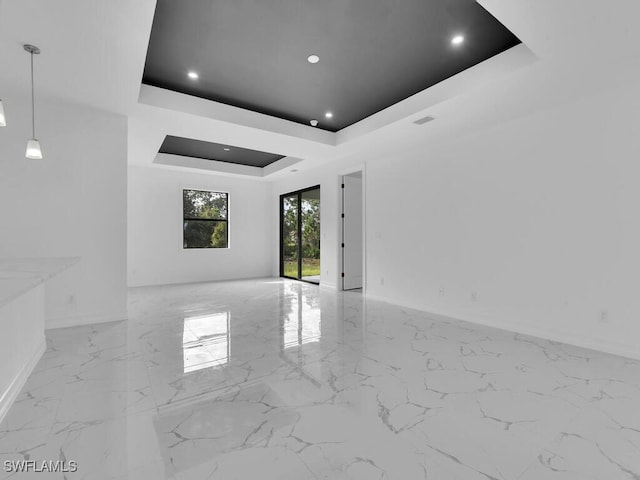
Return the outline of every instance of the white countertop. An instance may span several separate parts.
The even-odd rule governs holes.
[[[57,257],[53,258],[22,258],[14,259],[0,258],[0,306],[4,306],[19,296],[28,291],[41,284],[77,263],[81,259],[78,257]]]

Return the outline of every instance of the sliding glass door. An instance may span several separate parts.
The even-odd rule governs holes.
[[[298,194],[290,195],[281,196],[281,235],[282,239],[281,256],[281,276],[299,279],[300,278],[299,231],[299,198]]]
[[[281,276],[316,283],[320,283],[320,186],[310,188],[282,195],[280,199],[281,255],[280,253]]]

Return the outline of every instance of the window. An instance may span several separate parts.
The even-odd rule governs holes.
[[[228,193],[183,189],[183,248],[228,248]]]

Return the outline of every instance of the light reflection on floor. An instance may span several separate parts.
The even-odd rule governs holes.
[[[184,373],[188,373],[206,368],[217,367],[228,364],[230,353],[230,312],[225,312],[184,318],[183,348],[184,354]]]
[[[283,348],[286,349],[303,345],[308,343],[320,341],[321,335],[321,311],[317,296],[304,295],[303,291],[293,284],[285,285],[286,296],[289,299],[291,311],[283,316]]]
[[[8,415],[0,425],[0,461],[73,459],[79,463],[78,474],[18,476],[12,478],[184,480],[261,478],[274,480],[361,479],[559,480],[640,478],[640,362],[463,322],[447,321],[423,313],[363,298],[361,293],[329,291],[308,283],[274,279],[132,289],[130,293],[129,321],[49,331],[47,351]]]

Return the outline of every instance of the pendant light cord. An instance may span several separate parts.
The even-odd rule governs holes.
[[[31,68],[31,85],[32,107],[32,138],[36,140],[35,131],[35,114],[34,79],[33,56],[33,52],[30,52]]]

